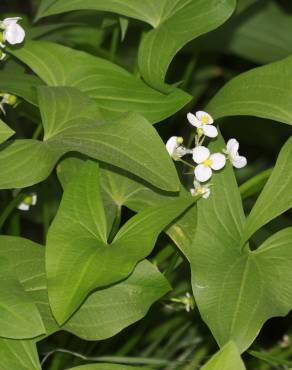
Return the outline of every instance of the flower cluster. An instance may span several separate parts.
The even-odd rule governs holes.
[[[29,210],[31,206],[35,206],[37,203],[37,195],[36,193],[32,193],[28,195],[27,195],[23,198],[22,202],[21,202],[17,205],[17,209],[18,209],[22,211],[29,211]]]
[[[0,21],[0,61],[2,60],[6,57],[6,53],[4,51],[6,46],[6,42],[7,42],[12,45],[22,43],[25,37],[25,32],[23,28],[18,24],[18,21],[22,18],[18,17],[13,17],[15,18],[7,18],[2,21]]]
[[[209,149],[202,145],[206,137],[213,138],[218,136],[217,128],[213,125],[214,121],[211,115],[203,111],[198,111],[195,115],[191,113],[187,113],[187,118],[190,124],[196,127],[195,147],[191,149],[186,148],[183,144],[183,138],[174,136],[169,139],[166,144],[166,148],[169,154],[174,160],[183,162],[193,168],[195,178],[194,181],[194,188],[190,189],[192,195],[197,196],[199,195],[206,199],[210,196],[210,188],[211,184],[206,182],[211,179],[213,171],[221,170],[226,165],[226,160],[230,160],[234,167],[239,168],[246,166],[247,162],[246,158],[239,155],[239,144],[237,140],[233,138],[228,141],[226,148],[222,149],[222,153],[211,153]],[[180,158],[191,153],[194,165],[190,164]]]

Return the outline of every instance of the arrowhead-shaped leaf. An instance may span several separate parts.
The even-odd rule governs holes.
[[[104,289],[98,290],[91,294],[85,302],[63,327],[63,329],[72,333],[86,340],[100,340],[111,337],[116,334],[124,328],[144,317],[153,302],[154,302],[169,291],[170,287],[166,279],[159,272],[156,267],[146,260],[138,264],[132,274],[125,280],[119,283]]]
[[[292,207],[292,138],[290,138],[283,147],[279,155],[278,159],[271,175],[268,181],[256,202],[250,214],[247,219],[242,239],[242,243],[246,242],[253,233],[270,221]]]
[[[111,163],[119,167],[125,168],[156,186],[169,190],[177,191],[179,186],[177,174],[174,166],[165,148],[164,144],[155,130],[144,118],[134,113],[125,115],[117,121],[106,122],[100,118],[100,113],[95,103],[84,94],[74,88],[56,87],[52,88],[43,87],[38,90],[40,108],[45,132],[44,141],[30,140],[19,140],[3,144],[0,148],[0,164],[1,168],[0,179],[0,188],[13,188],[29,186],[43,180],[49,175],[57,161],[65,152],[77,151],[96,159]],[[151,141],[151,150],[147,149]],[[37,161],[40,165],[32,166]]]
[[[101,189],[103,202],[107,211],[106,214],[109,227],[107,232],[110,232],[116,217],[117,219],[123,205],[138,213],[147,207],[154,206],[158,202],[182,198],[191,197],[184,187],[181,188],[179,193],[174,193],[166,192],[150,186],[143,181],[134,176],[129,173],[102,163],[100,171],[101,173]],[[189,209],[165,230],[168,234],[188,259],[190,257],[192,241],[195,229],[196,219],[196,207],[194,206]],[[64,159],[58,166],[58,176],[64,189],[72,177],[77,175],[85,160],[75,157],[70,157]]]
[[[188,103],[191,98],[189,95],[180,90],[176,89],[173,93],[166,95],[152,89],[141,80],[120,67],[106,60],[56,44],[42,41],[26,41],[25,45],[21,48],[17,50],[11,50],[10,52],[28,66],[49,86],[73,86],[88,94],[93,99],[109,118],[120,116],[121,114],[129,111],[139,113],[153,123],[160,121],[172,115]]]
[[[236,4],[236,0],[222,0],[224,1],[210,0],[186,1],[168,0],[166,3],[166,8],[174,10],[159,25],[159,26],[149,32],[143,39],[139,51],[139,65],[140,71],[145,81],[151,86],[162,91],[166,91],[170,88],[164,84],[165,75],[173,58],[180,49],[187,43],[193,39],[216,28],[226,21],[231,15],[235,9]]]
[[[131,273],[137,263],[150,253],[159,234],[165,227],[191,205],[193,200],[189,198],[170,201],[149,208],[130,219],[120,230],[111,244],[107,244],[105,220],[99,186],[98,164],[88,161],[76,178],[66,187],[59,211],[50,228],[48,235],[47,256],[46,261],[50,301],[55,318],[61,324],[68,319],[92,290],[109,285],[125,278]]]
[[[292,228],[285,229],[268,239],[261,247],[254,251],[250,251],[247,244],[243,250],[240,241],[241,241],[244,223],[244,215],[238,189],[232,169],[228,165],[221,173],[215,174],[213,180],[212,194],[208,200],[198,202],[198,216],[197,229],[193,244],[193,254],[191,259],[193,291],[201,314],[213,333],[220,347],[231,340],[235,341],[240,351],[244,351],[254,340],[264,322],[271,317],[286,315],[292,307],[292,294],[290,289],[292,281]],[[213,149],[217,151],[223,147],[223,142],[210,145]]]
[[[291,125],[292,123],[292,110],[290,98],[292,91],[292,82],[290,77],[292,65],[292,57],[289,57],[284,60],[250,70],[236,77],[225,85],[215,96],[208,105],[207,109],[211,112],[213,116],[217,118],[236,115],[250,115],[273,120]]]
[[[246,369],[236,346],[233,342],[229,342],[229,343],[225,345],[222,349],[211,358],[205,366],[203,366],[201,370],[244,370]]]

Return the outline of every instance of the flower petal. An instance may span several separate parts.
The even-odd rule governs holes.
[[[207,124],[213,124],[214,121],[211,115],[206,112],[202,111],[197,111],[196,114],[197,119],[202,122],[204,121],[204,117],[205,118],[207,122],[204,123]]]
[[[177,136],[173,136],[170,138],[169,139],[166,144],[166,148],[170,156],[172,156],[175,152],[176,148],[179,146],[177,142]]]
[[[22,43],[25,37],[25,32],[21,26],[20,27],[17,23],[13,23],[6,27],[3,34],[4,35],[4,39],[10,43],[12,45]]]
[[[197,119],[195,115],[191,113],[188,113],[187,116],[187,118],[190,124],[198,128],[201,127],[201,122]]]
[[[240,155],[237,156],[232,159],[232,163],[235,168],[242,168],[246,166],[247,162],[247,161],[246,157],[242,156],[238,156]]]
[[[212,171],[211,168],[208,167],[201,164],[200,164],[195,168],[194,172],[196,179],[201,182],[204,182],[210,179],[212,175]]]
[[[233,139],[229,139],[226,146],[227,150],[227,151],[231,157],[232,158],[237,155],[238,155],[239,146],[239,142],[236,139],[232,138]]]
[[[17,207],[17,209],[24,211],[28,211],[30,208],[31,207],[27,204],[23,202],[21,202]]]
[[[211,192],[210,188],[206,187],[205,188],[205,192],[202,197],[205,199],[209,198]]]
[[[211,169],[212,168],[214,170],[219,170],[223,168],[225,166],[226,162],[226,158],[223,154],[219,153],[215,153],[211,155],[210,158],[212,161]]]
[[[34,207],[37,203],[37,195],[38,194],[34,193],[31,195],[32,199],[31,203]]]
[[[198,164],[199,164],[208,159],[210,155],[210,153],[209,149],[203,146],[198,146],[193,149],[193,160]]]
[[[212,138],[214,138],[218,136],[218,132],[216,127],[212,125],[208,124],[204,125],[202,127],[203,133],[204,131],[205,136]]]

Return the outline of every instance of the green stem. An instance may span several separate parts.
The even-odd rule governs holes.
[[[43,204],[42,211],[43,229],[43,239],[45,244],[46,242],[46,238],[49,227],[50,220],[49,213],[49,209],[47,199],[48,199],[47,192],[47,186],[48,185],[44,184],[43,189]]]
[[[191,79],[191,77],[197,64],[197,58],[192,58],[194,59],[191,59],[189,63],[188,63],[183,75],[182,79],[183,81],[181,85],[181,89],[186,90],[188,86]]]
[[[110,243],[112,242],[120,227],[121,218],[122,208],[123,207],[119,206],[117,208],[117,213],[115,219],[113,223],[112,230],[111,228],[110,234],[108,238],[108,242]]]
[[[119,37],[120,33],[119,27],[115,27],[113,31],[111,40],[110,49],[109,54],[110,52],[109,60],[112,62],[114,62],[116,57],[117,49],[119,41]]]
[[[190,364],[189,364],[181,370],[196,370],[200,367],[199,366],[202,361],[202,360],[208,353],[209,347],[208,349],[207,345],[205,345],[196,350],[196,352]]]
[[[33,141],[34,140],[38,139],[43,129],[43,127],[41,123],[36,127],[36,128],[32,136]]]
[[[181,159],[180,157],[178,160],[179,161],[188,166],[192,168],[193,169],[197,168],[186,161]]]
[[[18,204],[22,201],[25,196],[26,195],[20,192],[13,198],[3,211],[0,217],[0,229],[1,231],[4,224],[8,218],[15,209]]]

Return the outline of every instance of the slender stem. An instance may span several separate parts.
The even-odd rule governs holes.
[[[109,58],[111,62],[114,62],[116,56],[118,44],[119,42],[119,38],[120,32],[119,27],[115,27],[113,31],[111,40],[110,49],[110,54]]]
[[[178,160],[179,161],[192,168],[194,169],[197,168],[186,161],[181,159],[180,157]]]
[[[117,208],[117,213],[115,219],[113,223],[112,230],[111,228],[110,234],[108,238],[108,242],[110,243],[112,242],[120,227],[121,218],[122,208],[123,207],[119,206]]]
[[[49,212],[48,201],[47,203],[48,198],[47,193],[48,193],[47,186],[48,185],[44,184],[43,189],[42,196],[43,194],[43,204],[42,211],[43,229],[43,239],[45,244],[46,242],[46,238],[49,227],[50,220],[49,217]]]
[[[195,57],[191,59],[187,65],[187,66],[184,72],[182,79],[183,81],[181,85],[181,89],[186,90],[188,86],[191,79],[191,77],[197,64],[197,60],[199,60]]]
[[[1,230],[4,224],[10,215],[15,209],[18,204],[22,201],[25,196],[25,194],[20,192],[13,198],[3,211],[1,215],[0,216],[0,230]]]
[[[38,139],[43,129],[43,127],[41,123],[39,123],[32,136],[33,141],[34,140]]]

